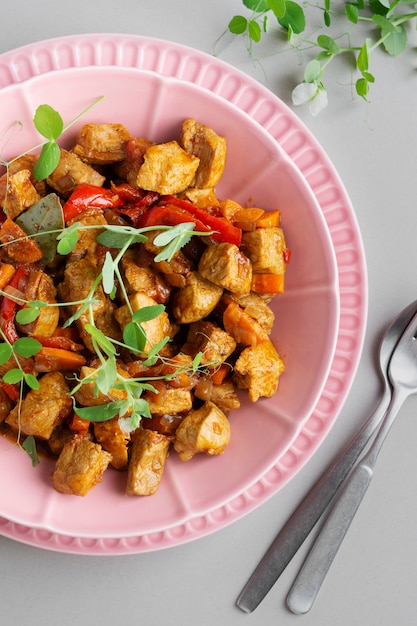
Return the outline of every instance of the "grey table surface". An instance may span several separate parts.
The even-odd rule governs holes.
[[[285,607],[285,597],[311,542],[309,538],[256,612],[246,616],[235,605],[236,597],[270,542],[310,487],[376,403],[381,386],[375,367],[376,350],[382,331],[399,310],[417,297],[417,224],[416,211],[417,67],[415,50],[393,60],[377,52],[372,56],[372,68],[376,78],[369,107],[352,97],[350,86],[342,86],[344,69],[336,64],[329,77],[331,99],[326,110],[316,118],[300,107],[296,112],[325,149],[343,180],[355,208],[367,256],[369,283],[369,314],[363,353],[349,397],[329,435],[303,469],[271,499],[242,519],[205,538],[162,551],[126,556],[80,556],[47,551],[0,537],[0,582],[1,624],[43,626],[59,622],[62,626],[123,623],[214,626],[220,624],[282,625],[363,626],[414,626],[417,612],[417,454],[417,399],[408,400],[381,454],[374,480],[311,613],[296,617]],[[4,1],[0,53],[32,42],[64,35],[99,32],[137,34],[172,40],[210,53],[231,17],[243,9],[239,0],[160,0],[156,2],[141,0],[96,0],[61,3],[44,0],[29,4],[24,0]],[[263,59],[264,72],[250,60],[241,43],[235,42],[222,52],[221,58],[263,83],[291,106],[290,92],[303,73],[299,57],[292,52]]]

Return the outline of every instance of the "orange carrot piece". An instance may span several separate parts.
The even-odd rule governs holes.
[[[69,427],[71,430],[80,434],[86,434],[89,430],[90,421],[83,419],[74,412],[73,412],[69,423]]]
[[[35,370],[39,372],[63,371],[76,370],[86,364],[86,360],[82,355],[62,348],[42,347],[40,351],[34,356],[35,364]]]
[[[252,231],[256,229],[257,225],[257,221],[262,217],[265,212],[263,209],[257,208],[242,208],[233,214],[232,221],[235,226],[245,231]]]
[[[284,293],[284,274],[275,274],[269,273],[267,274],[253,274],[252,277],[251,290],[257,293]]]
[[[223,324],[226,331],[239,343],[250,346],[256,346],[269,338],[266,332],[258,322],[243,310],[240,306],[235,303],[230,303],[225,310],[223,314]]]
[[[16,270],[14,266],[10,264],[6,263],[5,263],[0,266],[0,289],[2,290],[9,284],[13,277],[16,272]]]
[[[231,370],[230,366],[225,363],[223,363],[216,369],[210,377],[211,380],[214,385],[221,385],[224,379]]]
[[[278,209],[273,211],[265,211],[263,215],[259,217],[256,224],[257,228],[277,227],[280,223],[280,219],[281,213]]]

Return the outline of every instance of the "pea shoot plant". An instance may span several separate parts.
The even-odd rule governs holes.
[[[158,344],[149,347],[147,335],[143,324],[156,318],[166,309],[160,304],[145,307],[133,312],[120,267],[120,261],[131,246],[145,242],[150,231],[159,231],[152,242],[160,249],[154,261],[169,261],[194,236],[207,236],[212,233],[195,231],[195,223],[182,223],[175,226],[150,226],[140,229],[125,225],[84,225],[80,223],[74,223],[69,226],[42,233],[55,235],[56,241],[56,252],[64,257],[73,251],[78,242],[80,233],[84,229],[98,229],[97,242],[108,248],[101,270],[85,298],[79,301],[50,303],[39,300],[30,301],[4,290],[0,290],[0,296],[6,297],[19,305],[15,318],[19,324],[24,325],[36,321],[44,307],[71,307],[72,315],[65,320],[64,327],[68,327],[83,316],[89,321],[82,326],[89,335],[99,364],[91,373],[81,379],[76,378],[71,392],[72,396],[85,384],[93,383],[96,396],[100,393],[108,397],[112,389],[119,391],[121,399],[90,407],[77,407],[74,400],[74,412],[86,421],[101,422],[119,416],[119,422],[124,431],[128,433],[138,427],[143,417],[151,417],[148,402],[140,396],[147,390],[158,393],[152,382],[156,380],[170,380],[182,372],[193,373],[201,370],[202,353],[198,353],[190,364],[181,365],[160,353],[170,338],[165,336]],[[47,178],[59,164],[60,152],[57,141],[70,126],[103,98],[99,98],[69,124],[65,126],[59,113],[48,105],[39,105],[33,120],[36,128],[46,140],[23,154],[41,149],[34,171],[34,177],[40,180]],[[39,389],[39,380],[25,369],[25,360],[35,356],[42,350],[42,344],[32,337],[21,337],[12,343],[0,328],[0,366],[8,365],[9,369],[1,376],[5,385],[19,385],[19,411],[26,387],[33,390]],[[130,312],[130,320],[124,328],[122,342],[107,335],[95,325],[94,306],[100,296],[99,289],[112,300],[120,293]],[[140,357],[145,366],[152,366],[158,362],[169,366],[170,373],[140,378],[129,378],[119,371],[117,361],[122,349]],[[17,444],[28,453],[34,466],[39,462],[34,437],[28,435],[20,445],[20,412]],[[11,163],[22,156],[22,154],[8,161],[0,157],[0,163],[8,169]],[[26,234],[33,239],[41,236],[35,232]],[[211,363],[204,366],[213,368],[217,364]]]
[[[368,102],[371,85],[375,82],[375,77],[370,68],[371,53],[381,47],[388,55],[396,56],[404,52],[408,44],[407,24],[416,21],[417,13],[415,0],[353,0],[341,1],[323,0],[323,4],[298,3],[293,0],[241,0],[247,13],[233,16],[221,38],[228,32],[243,40],[246,49],[252,59],[260,63],[255,53],[256,44],[268,38],[277,51],[293,49],[304,57],[310,56],[305,66],[303,80],[292,90],[293,105],[309,104],[310,112],[315,116],[327,105],[328,99],[325,83],[325,73],[330,63],[339,57],[353,58],[357,76],[354,83],[356,95]],[[307,16],[315,12],[321,13],[322,32],[313,38],[303,35],[310,24]],[[312,26],[314,32],[317,28],[315,22]]]

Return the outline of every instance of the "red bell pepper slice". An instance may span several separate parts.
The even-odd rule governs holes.
[[[92,207],[104,209],[122,205],[122,200],[111,190],[97,186],[85,183],[81,183],[76,187],[63,207],[63,213],[65,222],[69,221],[87,209]]]
[[[132,222],[134,227],[137,227],[141,220],[142,216],[148,208],[154,204],[159,199],[159,193],[150,191],[145,193],[142,198],[136,201],[137,202],[127,203],[126,205],[116,208],[117,213],[119,213],[128,217],[129,217]]]
[[[20,385],[16,383],[17,384],[13,384],[7,383],[2,382],[1,385],[2,388],[10,399],[14,401],[18,401],[20,397]]]
[[[208,231],[213,231],[211,238],[217,242],[225,242],[233,244],[239,247],[241,242],[242,234],[242,230],[233,225],[227,218],[215,216],[206,210],[196,206],[189,202],[173,196],[162,196],[157,204],[161,207],[170,206],[191,215],[191,219],[185,219],[182,221],[192,221],[199,224],[203,224],[204,228],[197,226],[199,230]]]
[[[12,344],[19,338],[14,323],[17,307],[17,303],[10,298],[4,295],[0,307],[0,316],[2,320],[2,329],[8,341]],[[13,277],[9,284],[11,286],[18,289],[20,285],[20,281],[27,276],[27,270],[23,267],[19,267]]]
[[[139,226],[141,228],[145,228],[151,226],[165,225],[166,226],[174,226],[178,224],[190,222],[195,224],[197,230],[204,232],[211,232],[212,229],[196,218],[190,213],[181,209],[167,205],[163,206],[154,206],[144,213],[140,221]]]

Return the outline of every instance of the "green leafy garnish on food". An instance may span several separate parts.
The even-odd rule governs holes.
[[[36,442],[35,438],[30,435],[23,440],[22,447],[31,459],[32,461],[32,466],[35,467],[39,464],[39,458],[37,453]]]
[[[18,216],[14,221],[28,234],[37,234],[36,240],[44,255],[41,260],[44,265],[48,265],[54,261],[57,251],[57,237],[64,227],[64,221],[60,199],[55,193],[50,193]]]
[[[33,119],[35,127],[38,131],[46,140],[42,145],[41,153],[35,165],[34,172],[34,177],[39,180],[43,180],[50,176],[57,166],[60,158],[60,150],[57,141],[62,135],[69,128],[102,99],[104,97],[100,97],[90,105],[68,124],[64,125],[63,119],[59,113],[48,104],[43,104],[38,106]]]
[[[324,84],[325,70],[334,59],[342,56],[354,60],[357,75],[353,82],[356,94],[368,102],[370,88],[376,77],[369,70],[369,56],[379,47],[391,56],[398,56],[409,46],[409,25],[413,23],[416,30],[417,6],[412,0],[350,0],[338,3],[327,0],[321,5],[310,5],[292,0],[242,0],[243,7],[250,12],[247,16],[239,14],[232,17],[220,39],[227,33],[242,38],[249,54],[256,62],[261,63],[261,59],[255,55],[255,45],[267,37],[278,53],[295,49],[307,67],[313,60],[320,65],[320,71],[305,71],[302,81],[293,89],[293,101],[295,105],[308,104],[313,115],[317,115],[327,104],[327,89]],[[327,34],[317,34],[317,11]],[[308,26],[311,33],[304,34]],[[339,84],[350,82],[339,80]]]

